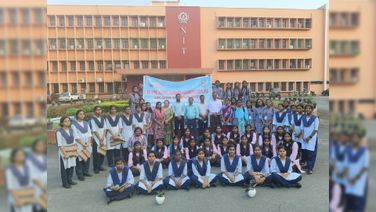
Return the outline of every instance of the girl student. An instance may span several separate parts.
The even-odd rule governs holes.
[[[169,163],[168,168],[168,176],[163,180],[165,188],[172,190],[176,190],[181,188],[184,189],[189,190],[190,186],[190,179],[188,176],[188,172],[187,163],[184,159],[183,161],[182,153],[178,151],[176,151],[174,157],[174,159]]]
[[[212,141],[211,142],[210,138],[206,138],[202,147],[202,148],[205,152],[205,156],[210,162],[212,166],[219,166],[219,156],[216,148]]]
[[[163,183],[163,171],[162,166],[160,162],[156,161],[155,153],[151,150],[148,154],[148,160],[144,162],[141,166],[141,170],[139,182],[135,186],[139,193],[146,194],[156,194],[158,190],[159,191],[160,191],[164,188]]]
[[[312,105],[307,104],[305,107],[306,113],[306,115],[302,118],[303,126],[302,131],[303,129],[303,135],[302,140],[303,138],[302,149],[302,155],[304,159],[307,163],[307,172],[308,174],[312,174],[316,159],[317,150],[318,132],[319,122],[319,118],[316,116],[312,114],[313,108],[314,109]]]
[[[297,142],[299,148],[299,152],[298,153],[300,159],[301,155],[302,137],[302,118],[304,115],[303,105],[302,104],[298,104],[297,106],[296,104],[296,112],[292,114],[291,122],[290,124],[292,132],[292,139],[296,142]]]
[[[290,133],[289,132],[285,132],[283,142],[280,144],[284,146],[286,150],[286,154],[290,159],[293,164],[293,170],[295,170],[301,173],[305,173],[301,168],[298,156],[298,152],[299,148],[297,142],[295,142],[292,138]]]
[[[262,154],[271,160],[271,159],[277,155],[277,153],[276,148],[272,145],[269,137],[264,137],[262,147],[261,145],[262,153]]]
[[[232,128],[232,131],[227,134],[227,138],[228,137],[230,142],[234,145],[238,145],[236,144],[240,143],[240,136],[242,135],[240,135],[238,126],[234,125]]]
[[[253,150],[252,146],[248,141],[247,137],[244,134],[241,138],[241,142],[240,143],[236,145],[236,155],[238,155],[241,159],[243,165],[246,165],[247,161],[247,157],[253,154]]]
[[[181,151],[179,152],[183,153],[183,147],[181,143],[179,142],[179,138],[176,136],[174,136],[173,139],[172,144],[170,144],[168,150],[169,150],[168,152],[169,160],[172,160],[174,155],[176,151]]]
[[[226,137],[226,135],[222,132],[222,128],[219,126],[217,126],[214,133],[213,132],[211,138],[213,142],[217,145],[220,144],[224,137]]]
[[[197,156],[192,162],[192,174],[190,178],[195,185],[204,189],[207,188],[212,187],[216,185],[217,177],[215,174],[211,173],[211,167],[210,163],[205,157],[205,153],[203,149],[199,149],[198,152]]]
[[[218,145],[217,148],[218,155],[222,158],[222,156],[228,153],[229,147],[230,146],[229,141],[227,137],[224,137],[222,140],[221,144]]]
[[[110,113],[106,118],[107,133],[106,138],[106,144],[107,154],[106,154],[108,162],[109,167],[113,167],[115,165],[114,162],[115,158],[116,158],[120,157],[121,145],[122,144],[119,144],[113,143],[113,141],[122,139],[121,136],[122,127],[122,123],[120,119],[120,116],[117,115],[117,111],[116,106],[112,105],[111,107],[110,105]]]
[[[183,147],[184,148],[188,147],[189,145],[190,140],[193,139],[194,139],[194,137],[191,133],[191,130],[188,128],[187,127],[184,131],[184,134],[180,140],[180,143]]]
[[[121,115],[122,127],[122,137],[123,141],[122,148],[122,155],[125,161],[126,162],[127,162],[129,153],[129,141],[131,137],[132,137],[134,132],[133,129],[133,116],[131,112],[131,108],[128,106],[127,105],[124,109],[124,113]]]
[[[139,176],[140,174],[141,169],[141,165],[147,160],[147,156],[146,149],[142,149],[141,146],[140,142],[136,141],[134,145],[134,146],[133,150],[129,153],[128,158],[128,166],[131,170],[133,175],[135,176]]]
[[[279,126],[276,128],[276,132],[274,133],[276,141],[276,146],[277,146],[281,145],[284,139],[285,131],[283,127],[281,126]]]
[[[272,123],[273,127],[273,131],[276,131],[276,128],[280,126],[286,129],[289,127],[288,116],[287,117],[287,112],[285,112],[285,109],[282,103],[279,103],[278,106],[278,111],[275,111],[274,115],[273,116],[273,121]]]
[[[252,144],[253,145],[255,144],[257,140],[257,136],[253,129],[250,127],[252,126],[247,124],[245,127],[245,131],[244,135],[247,137],[248,143]]]
[[[197,151],[199,148],[197,145],[197,144],[195,139],[191,139],[188,147],[186,148],[185,149],[185,156],[186,160],[190,160],[197,156]]]
[[[224,155],[221,159],[221,172],[222,173],[218,174],[218,178],[222,185],[242,186],[244,182],[244,177],[242,174],[242,162],[240,156],[236,155],[234,145],[230,144],[229,149],[229,153]]]
[[[276,142],[276,138],[274,133],[272,133],[269,127],[270,126],[264,126],[262,132],[262,134],[258,137],[258,141],[255,143],[261,146],[263,145],[265,138],[268,138],[269,142],[271,142],[271,144],[275,150],[274,150],[275,152],[277,147]]]
[[[163,144],[163,140],[161,139],[156,139],[155,145],[150,149],[155,152],[156,158],[156,160],[160,162],[162,164],[163,168],[166,168],[168,165],[169,161],[168,152],[168,148]]]
[[[107,128],[106,124],[105,119],[102,115],[102,108],[99,106],[95,106],[94,109],[94,116],[91,118],[90,123],[94,141],[93,144],[93,165],[94,173],[98,175],[99,171],[103,171],[106,170],[102,167],[104,159],[104,155],[98,153],[99,148],[105,148],[106,144],[106,134]]]
[[[256,145],[254,148],[254,154],[247,157],[247,166],[245,174],[244,172],[245,182],[246,184],[250,184],[250,182],[252,182],[252,186],[263,185],[271,185],[272,179],[269,169],[270,159],[268,158],[262,154],[262,150],[260,146]]]

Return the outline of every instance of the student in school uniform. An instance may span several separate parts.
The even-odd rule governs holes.
[[[218,154],[222,159],[223,155],[228,154],[229,146],[230,146],[229,141],[227,137],[224,137],[222,140],[221,144],[217,145],[217,150]]]
[[[190,179],[188,176],[187,162],[182,158],[182,153],[178,151],[176,153],[175,151],[174,159],[169,163],[168,168],[168,175],[163,181],[165,188],[171,190],[177,190],[181,188],[184,189],[189,190],[190,186]]]
[[[221,172],[222,173],[218,174],[218,178],[222,185],[226,185],[241,186],[244,184],[244,177],[242,174],[242,162],[241,157],[235,154],[235,149],[234,145],[230,144],[229,149],[229,153],[224,155],[221,159]]]
[[[211,138],[210,131],[207,127],[205,130],[204,128],[202,135],[199,136],[196,140],[197,140],[197,144],[198,146],[202,146],[203,142],[204,144],[204,139],[207,138]]]
[[[271,160],[272,158],[277,156],[277,152],[276,147],[275,147],[272,145],[270,140],[269,137],[264,137],[262,147],[261,145],[262,150],[262,154]]]
[[[185,149],[185,157],[187,161],[188,159],[188,161],[192,159],[197,156],[197,151],[199,148],[197,145],[197,143],[195,139],[191,139],[188,147],[186,148]]]
[[[191,139],[194,139],[194,137],[191,133],[191,130],[188,128],[186,128],[184,132],[184,135],[181,137],[180,142],[180,143],[183,147],[184,148],[188,147],[189,143]]]
[[[269,126],[269,127],[274,133],[275,129],[273,127],[273,118],[276,111],[274,107],[273,106],[273,101],[271,99],[267,99],[265,103],[266,105],[263,110],[262,115],[262,120],[263,126]]]
[[[217,126],[215,130],[215,132],[213,132],[211,136],[211,140],[213,141],[215,145],[219,145],[223,139],[223,138],[227,136],[223,133],[222,132],[222,128],[219,126]]]
[[[47,155],[46,144],[44,141],[40,140],[35,140],[32,145],[32,151],[31,153],[27,155],[26,163],[29,168],[31,174],[31,178],[34,185],[35,191],[35,196],[38,198],[42,196],[43,195],[47,195]],[[38,203],[36,203],[35,207],[35,211],[43,211],[43,210],[42,206]]]
[[[279,125],[276,129],[276,132],[274,133],[276,140],[276,146],[278,146],[282,144],[284,139],[285,132],[284,127],[280,126]]]
[[[346,193],[346,200],[347,204],[346,207],[346,211],[365,211],[366,205],[368,185],[368,173],[370,156],[369,151],[366,147],[362,146],[362,136],[358,133],[354,133],[352,136],[352,145],[350,149],[349,147],[347,153],[348,163],[346,177],[347,181],[345,195]]]
[[[234,99],[239,100],[241,98],[240,94],[241,90],[240,86],[240,82],[235,82],[235,85],[233,91],[233,98],[236,98]]]
[[[264,101],[262,99],[258,99],[257,98],[256,103],[254,110],[254,124],[253,124],[255,128],[256,132],[258,136],[262,134],[262,130],[264,126],[263,123],[263,112],[265,105]]]
[[[72,180],[74,168],[76,165],[76,157],[68,157],[68,156],[65,150],[66,147],[77,145],[74,138],[74,134],[72,128],[70,127],[71,125],[70,118],[67,116],[63,116],[60,120],[60,124],[61,128],[56,129],[56,142],[59,149],[58,155],[60,163],[60,168],[62,183],[63,187],[68,189],[72,187],[70,186],[78,184]]]
[[[350,138],[348,134],[348,132],[342,131],[343,132],[339,132],[338,138],[335,143],[333,149],[333,159],[334,161],[333,166],[333,170],[332,179],[334,183],[334,184],[339,186],[339,191],[341,198],[339,199],[345,199],[345,187],[347,183],[346,174],[346,170],[348,163],[348,156],[347,152],[350,147],[348,144],[348,142]]]
[[[236,155],[240,157],[243,165],[246,165],[247,163],[247,157],[248,157],[253,154],[253,150],[252,146],[248,141],[247,137],[244,134],[241,138],[241,142],[240,143],[236,145]]]
[[[136,141],[133,149],[129,154],[128,159],[128,166],[131,170],[134,176],[140,176],[141,166],[147,159],[147,154],[146,149],[142,149],[141,146],[140,142]]]
[[[83,110],[77,110],[75,118],[77,119],[72,121],[72,125],[71,126],[73,130],[74,135],[76,142],[78,145],[78,151],[79,153],[86,149],[91,155],[92,149],[91,147],[92,143],[92,135],[91,130],[89,125],[85,120],[84,122],[85,115]],[[89,173],[90,159],[90,158],[85,161],[84,159],[79,156],[76,160],[76,168],[75,166],[76,174],[77,176],[80,181],[84,181],[85,177],[89,177],[93,176]]]
[[[240,143],[240,136],[241,136],[239,132],[239,129],[237,125],[235,125],[232,127],[232,131],[227,134],[227,136],[231,144],[232,143],[234,145],[238,145],[236,144]]]
[[[301,173],[306,173],[301,168],[298,156],[298,150],[299,148],[297,142],[293,141],[291,135],[289,132],[285,132],[283,142],[280,144],[283,145],[285,147],[286,151],[286,156],[290,158],[290,159],[293,164],[293,170],[295,170]]]
[[[125,162],[121,159],[119,158],[115,160],[115,167],[111,168],[108,175],[106,183],[106,188],[105,186],[104,191],[108,199],[107,204],[111,203],[113,201],[119,201],[127,198],[131,198],[133,194],[134,190],[134,177],[129,167],[125,165]]]
[[[292,163],[290,159],[286,155],[286,151],[285,147],[282,145],[278,147],[278,156],[273,158],[271,162],[270,169],[271,174],[273,183],[279,187],[294,187],[299,188],[302,186],[299,182],[302,178],[300,174],[293,172],[292,167]]]
[[[107,128],[106,141],[107,145],[106,146],[107,152],[106,157],[107,155],[108,165],[109,167],[113,167],[115,165],[114,161],[116,157],[117,158],[120,157],[121,151],[121,144],[113,145],[111,145],[111,141],[115,139],[121,139],[122,124],[120,116],[117,115],[117,111],[116,107],[114,105],[110,106],[110,113],[106,118],[106,124]]]
[[[241,100],[237,100],[237,105],[234,110],[233,121],[234,126],[238,126],[239,134],[243,135],[245,131],[245,126],[248,122],[248,118],[249,118],[248,114],[248,110],[242,105],[242,101]]]
[[[292,130],[292,126],[291,124],[293,120],[293,115],[297,113],[296,110],[297,112],[296,106],[293,102],[290,106],[290,110],[289,108],[288,110],[286,109],[288,119],[289,126],[285,129],[288,130],[290,132],[292,132],[293,128]]]
[[[227,83],[226,86],[224,93],[224,99],[229,99],[233,98],[233,92],[232,83]]]
[[[168,165],[169,161],[168,152],[168,148],[163,144],[163,140],[161,139],[157,139],[155,143],[157,143],[150,149],[155,152],[156,157],[156,161],[160,162],[162,164],[163,168],[166,168]]]
[[[106,119],[102,117],[102,110],[100,106],[95,106],[94,109],[94,116],[91,118],[90,123],[91,128],[94,141],[93,144],[93,165],[94,173],[97,174],[101,171],[105,171],[106,170],[102,167],[104,159],[104,155],[98,153],[98,149],[101,147],[105,148],[106,144],[106,132],[107,128],[105,120]]]
[[[174,135],[172,144],[169,145],[169,149],[168,149],[169,151],[168,152],[169,160],[172,160],[174,156],[176,151],[181,151],[179,152],[183,153],[184,149],[177,136],[175,136]]]
[[[252,101],[247,99],[247,101],[245,103],[247,111],[248,119],[247,125],[245,126],[249,125],[250,125],[250,126],[253,131],[255,130],[254,121],[254,112],[252,104]]]
[[[272,125],[273,123],[273,131],[276,131],[279,126],[283,127],[285,129],[289,127],[289,124],[287,114],[284,110],[285,110],[282,103],[279,103],[278,106],[278,111],[275,112],[273,116],[273,120]]]
[[[146,127],[148,123],[147,122],[145,113],[142,110],[142,109],[141,105],[137,105],[136,107],[136,111],[137,112],[133,113],[132,123],[133,125],[133,129],[136,129],[138,127],[142,129],[142,132],[145,132],[145,125]]]
[[[211,173],[211,167],[210,163],[205,157],[205,153],[203,149],[199,149],[198,152],[197,157],[193,159],[192,164],[192,174],[190,177],[191,181],[197,186],[195,187],[207,188],[211,187],[216,186],[217,178],[216,174]]]
[[[244,134],[247,138],[249,144],[255,145],[257,140],[257,136],[253,129],[252,130],[251,125],[247,124],[245,127],[245,132]]]
[[[262,132],[262,133],[259,137],[257,142],[255,143],[258,144],[260,146],[262,146],[264,142],[264,139],[267,138],[268,138],[268,139],[272,146],[275,150],[276,151],[277,146],[276,142],[276,138],[274,133],[271,133],[271,131],[269,127],[270,126],[264,126]]]
[[[214,166],[218,166],[220,165],[219,156],[216,147],[213,143],[209,138],[206,138],[202,147],[202,148],[205,152],[205,156],[208,161],[210,161],[211,165]]]
[[[303,105],[299,104],[296,107],[296,112],[292,114],[292,117],[290,125],[291,126],[292,134],[292,139],[296,142],[297,142],[299,148],[299,152],[298,153],[300,159],[301,155],[302,137],[302,117],[304,116],[303,109]]]
[[[304,157],[304,161],[308,162],[307,163],[307,172],[308,174],[312,174],[316,159],[317,152],[318,132],[319,123],[319,119],[316,115],[312,115],[313,107],[312,105],[306,105],[305,108],[306,112],[306,116],[302,117],[303,131],[302,156]]]
[[[131,108],[128,106],[127,105],[124,109],[124,113],[121,115],[122,127],[122,135],[123,143],[121,148],[122,152],[122,156],[125,162],[126,163],[127,163],[129,151],[129,141],[131,137],[132,137],[134,133],[133,128],[133,116],[131,112]]]
[[[133,134],[130,138],[128,143],[129,143],[128,147],[129,151],[132,151],[134,147],[135,142],[139,142],[141,145],[142,149],[145,149],[146,151],[148,143],[147,142],[147,138],[143,133],[142,128],[138,127],[136,127]]]
[[[141,172],[139,181],[136,185],[136,188],[140,194],[154,194],[158,192],[156,191],[160,191],[164,188],[163,183],[163,171],[161,163],[155,160],[156,159],[155,154],[152,150],[148,154],[148,160],[141,165]]]
[[[269,169],[270,159],[262,155],[262,151],[260,146],[256,145],[254,148],[254,154],[247,157],[247,169],[244,175],[245,180],[245,184],[249,185],[251,180],[252,182],[252,186],[262,185],[271,185],[272,179]]]
[[[14,196],[14,192],[33,187],[33,184],[31,176],[31,171],[25,160],[26,157],[23,149],[19,148],[16,148],[11,151],[10,160],[10,165],[6,168],[5,172],[6,182],[6,186],[8,197],[9,211],[20,212],[33,211],[33,203],[22,205],[20,204],[18,199]]]

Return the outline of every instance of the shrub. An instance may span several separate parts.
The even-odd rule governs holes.
[[[100,106],[101,106],[103,111],[105,112],[109,112],[110,110],[110,106],[114,105],[116,108],[118,112],[123,111],[125,107],[129,105],[129,101],[127,100],[121,100],[121,101],[105,102],[101,103]]]

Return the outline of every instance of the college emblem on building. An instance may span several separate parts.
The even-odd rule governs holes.
[[[179,23],[183,24],[187,24],[187,23],[189,19],[189,15],[185,12],[182,12],[178,14],[178,19]]]

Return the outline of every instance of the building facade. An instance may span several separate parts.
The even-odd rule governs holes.
[[[280,88],[282,92],[307,90],[320,94],[328,85],[328,74],[326,66],[325,47],[325,8],[308,10],[292,9],[252,9],[193,7],[155,3],[150,6],[95,6],[49,5],[47,18],[48,36],[48,56],[47,89],[50,94],[66,92],[94,94],[114,94],[129,91],[132,85],[137,85],[145,74],[169,80],[180,80],[210,74],[214,80],[219,80],[224,83],[246,80],[254,92],[266,92],[274,88]]]
[[[376,2],[373,0],[356,0],[342,1],[336,0],[330,2],[329,41],[329,50],[330,56],[329,63],[330,81],[331,85],[330,96],[330,111],[342,114],[348,114],[359,115],[366,118],[376,117],[376,92],[375,79],[376,81],[375,64],[376,44],[375,39]]]

